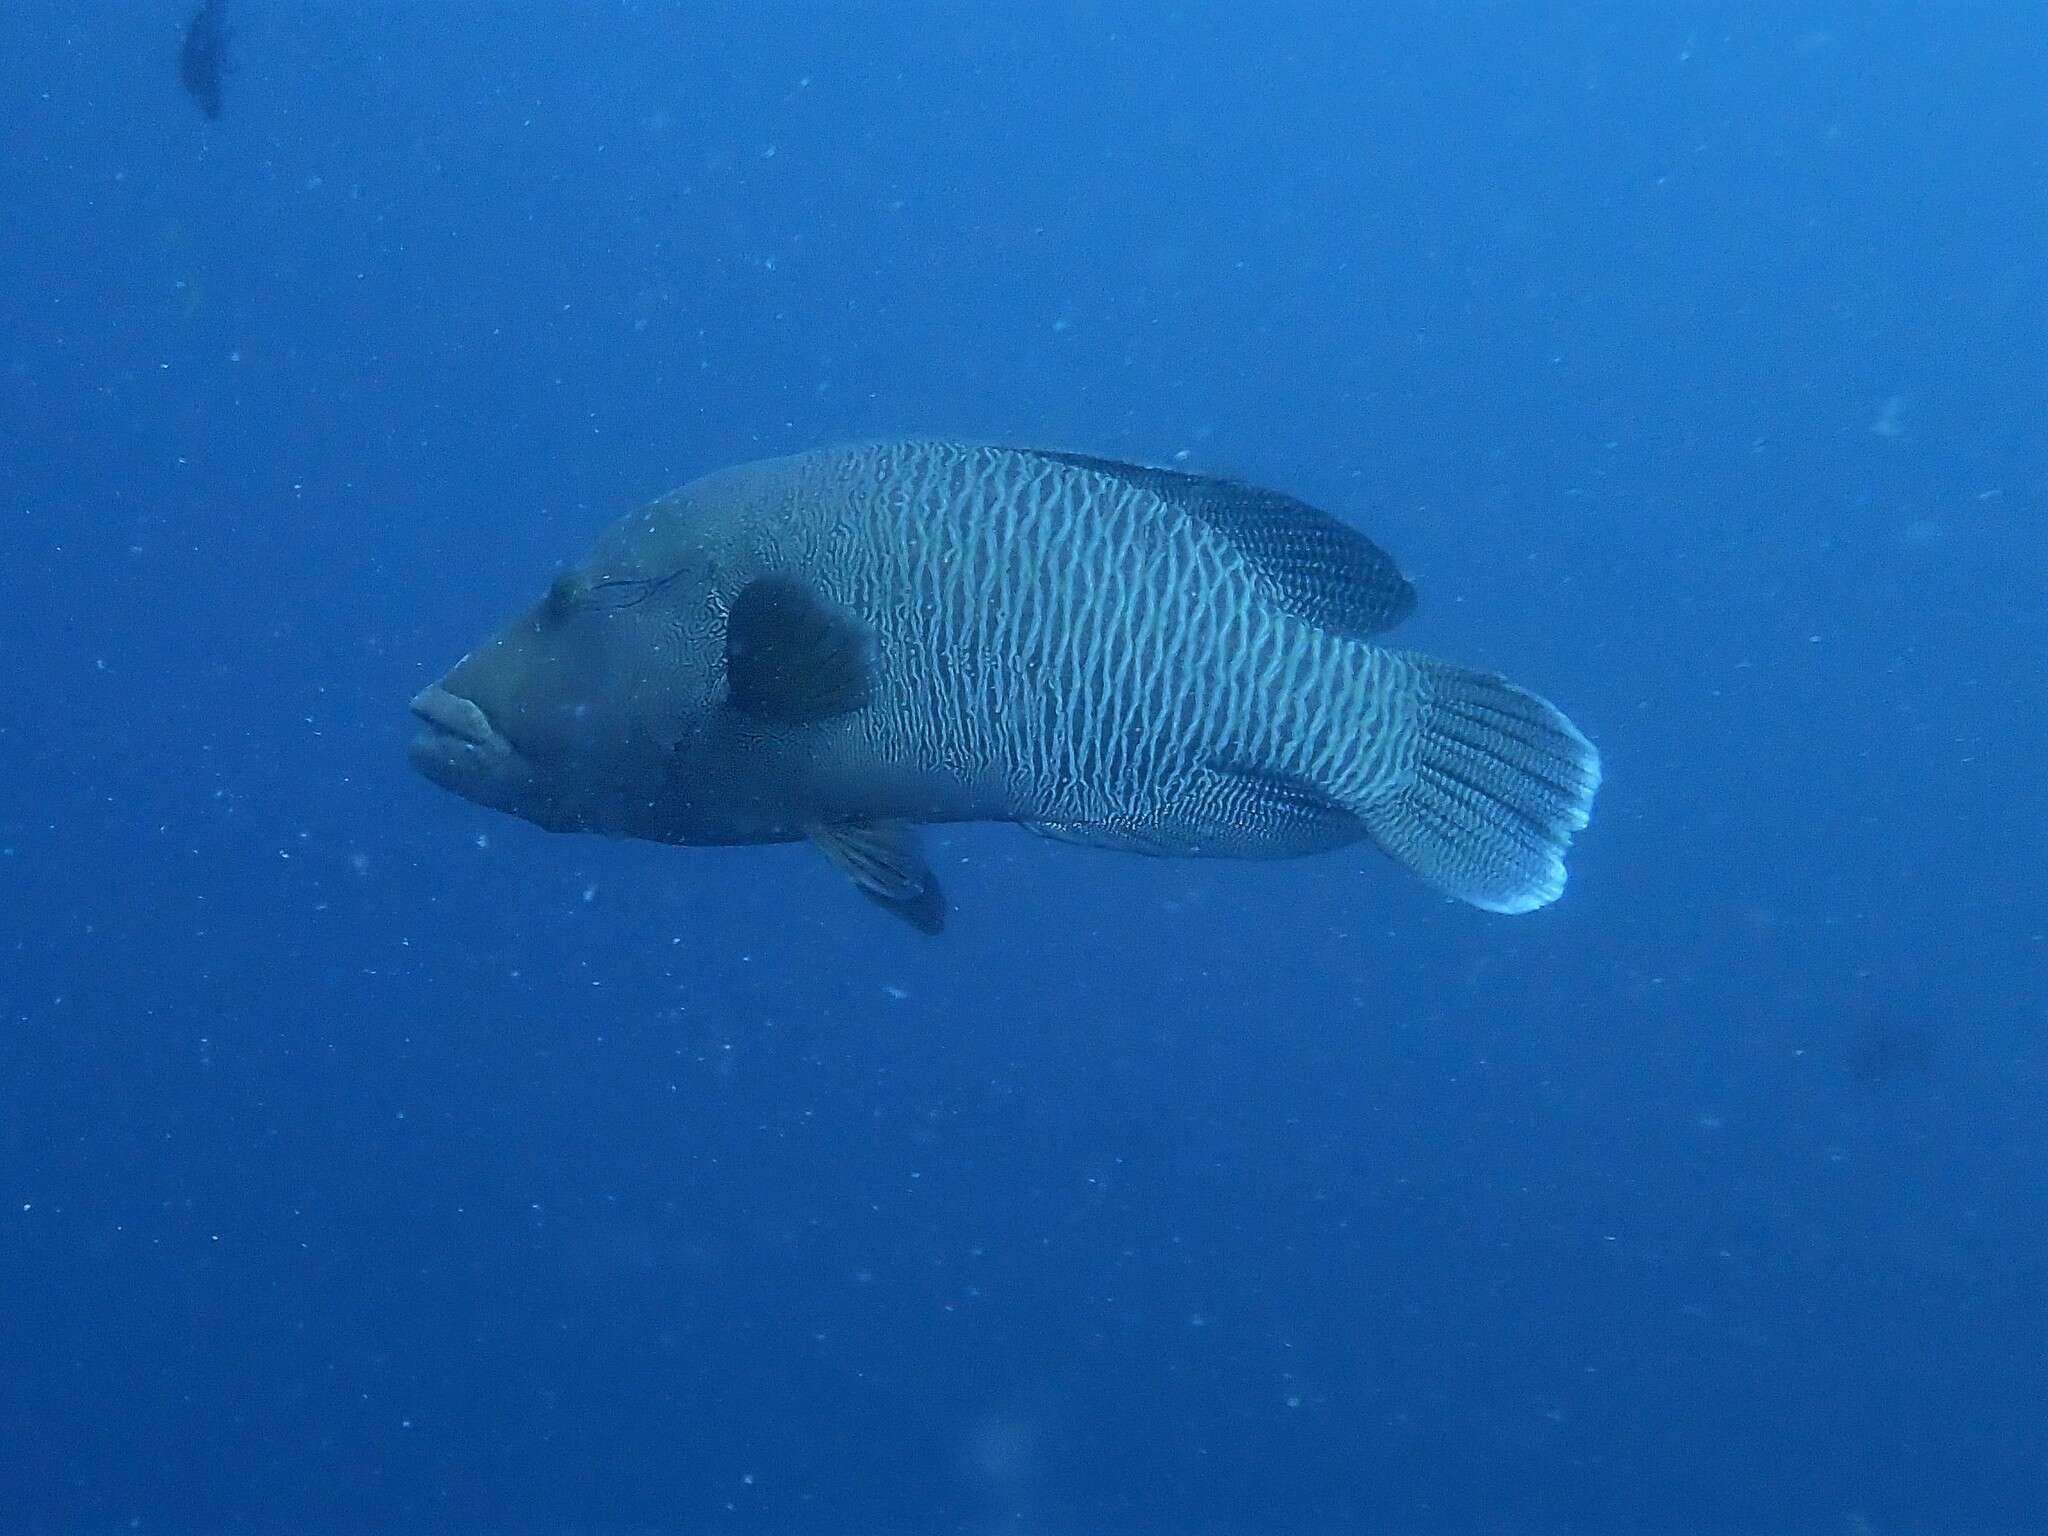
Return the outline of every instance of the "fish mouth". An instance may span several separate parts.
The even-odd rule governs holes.
[[[446,736],[476,746],[509,745],[477,704],[448,690],[438,683],[426,687],[412,699],[409,706],[411,713],[430,727],[429,736]]]
[[[518,757],[510,741],[494,727],[480,706],[436,683],[420,691],[410,702],[411,713],[426,725],[409,746],[408,757],[413,766],[430,779],[459,792],[472,791],[481,777],[494,771],[501,772]]]

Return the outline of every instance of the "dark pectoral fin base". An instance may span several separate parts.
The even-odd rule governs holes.
[[[795,724],[836,717],[860,709],[868,702],[870,682],[868,636],[859,623],[833,609],[805,583],[771,576],[752,582],[736,596],[728,616],[725,653],[729,699],[734,708],[768,722]]]

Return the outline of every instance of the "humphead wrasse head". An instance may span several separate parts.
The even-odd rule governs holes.
[[[705,541],[674,537],[674,521],[648,510],[615,526],[585,563],[559,574],[544,597],[413,698],[410,710],[424,725],[409,747],[409,762],[427,778],[462,797],[555,831],[582,831],[672,841],[697,840],[674,821],[683,804],[675,792],[679,745],[702,736],[722,689],[719,643],[725,606],[719,563]]]

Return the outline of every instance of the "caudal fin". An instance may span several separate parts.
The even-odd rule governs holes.
[[[1558,898],[1566,883],[1564,857],[1573,833],[1586,825],[1600,777],[1599,753],[1562,713],[1543,699],[1497,677],[1412,654],[1405,658],[1419,668],[1426,693],[1412,775],[1404,789],[1360,812],[1379,847],[1446,893],[1487,910],[1509,913],[1529,912]]]

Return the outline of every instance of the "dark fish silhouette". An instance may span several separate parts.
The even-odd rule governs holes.
[[[1937,1042],[1934,1024],[1927,1018],[1892,1007],[1871,1005],[1852,1018],[1842,1052],[1842,1066],[1850,1079],[1865,1088],[1882,1088],[1930,1079],[1935,1075]]]
[[[222,83],[226,68],[226,47],[228,35],[224,22],[222,0],[204,0],[187,24],[180,47],[179,66],[182,85],[208,120],[218,120],[222,112]]]
[[[865,894],[929,932],[943,922],[943,898],[914,841],[916,823],[1002,819],[1064,841],[1153,854],[1272,859],[1371,841],[1441,890],[1492,912],[1526,913],[1561,894],[1570,836],[1585,825],[1600,776],[1596,751],[1555,707],[1496,677],[1374,643],[1412,608],[1415,595],[1390,558],[1354,530],[1288,496],[1217,479],[1066,453],[918,441],[857,445],[733,468],[695,482],[622,521],[535,606],[418,696],[413,764],[446,789],[544,826],[692,845],[812,840]]]

